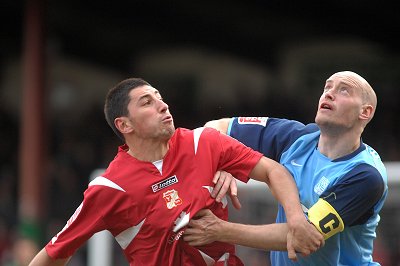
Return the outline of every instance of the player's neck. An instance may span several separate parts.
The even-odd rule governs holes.
[[[321,135],[318,144],[318,148],[320,152],[329,158],[333,160],[344,156],[350,154],[360,147],[360,137],[352,134],[343,134],[335,136],[328,135],[321,133]]]
[[[129,149],[127,153],[139,160],[143,161],[154,162],[163,159],[165,155],[168,151],[169,147],[168,141],[159,142],[159,141],[155,142],[147,141],[143,142],[137,142],[134,144],[131,143],[127,143]]]

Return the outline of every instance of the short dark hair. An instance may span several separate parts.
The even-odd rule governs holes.
[[[114,132],[118,137],[124,141],[124,137],[122,133],[117,129],[114,123],[115,119],[122,116],[128,116],[128,105],[130,101],[130,97],[129,95],[130,91],[138,87],[145,86],[145,85],[152,86],[147,82],[140,78],[129,78],[120,82],[112,88],[109,91],[106,97],[104,108],[105,119]]]

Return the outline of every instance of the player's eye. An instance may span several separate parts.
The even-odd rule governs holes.
[[[152,102],[148,99],[144,100],[143,99],[142,104],[143,106],[148,105]]]
[[[349,91],[347,87],[341,87],[339,90],[340,93],[347,94],[349,93]]]

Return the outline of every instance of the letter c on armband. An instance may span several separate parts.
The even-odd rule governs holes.
[[[334,235],[344,230],[344,225],[343,221],[340,216],[332,206],[325,200],[320,198],[315,205],[310,208],[308,212],[308,218],[314,225],[323,235],[325,240]]]

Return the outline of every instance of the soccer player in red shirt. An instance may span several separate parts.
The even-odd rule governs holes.
[[[168,105],[163,100],[158,90],[142,79],[131,78],[121,82],[111,89],[107,96],[104,109],[107,122],[125,144],[119,147],[117,155],[102,175],[90,182],[84,194],[83,201],[61,231],[35,256],[30,265],[65,265],[76,250],[86,242],[96,232],[107,230],[115,237],[130,265],[230,265],[244,265],[236,255],[234,245],[218,242],[200,247],[192,247],[183,241],[182,235],[190,219],[201,209],[208,208],[221,219],[227,220],[228,216],[226,201],[217,202],[211,195],[214,186],[213,177],[218,170],[224,170],[231,173],[241,181],[247,182],[250,176],[255,179],[267,183],[272,192],[285,209],[292,236],[302,236],[304,244],[297,249],[307,248],[315,250],[324,242],[318,234],[313,234],[314,228],[306,221],[300,206],[298,192],[292,177],[282,166],[256,152],[234,139],[209,128],[200,128],[189,130],[181,128],[175,129]],[[231,180],[226,180],[222,188],[225,192]]]

